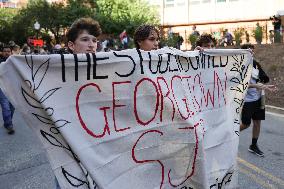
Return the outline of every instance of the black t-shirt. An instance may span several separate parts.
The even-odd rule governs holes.
[[[0,63],[3,62],[4,62],[8,59],[6,58],[1,56],[0,59]]]
[[[275,19],[277,20],[273,21],[274,29],[275,30],[280,30],[281,26],[281,19]]]

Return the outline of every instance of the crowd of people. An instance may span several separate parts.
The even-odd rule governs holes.
[[[58,46],[54,46],[51,51],[44,47],[31,47],[26,44],[21,48],[13,42],[11,42],[7,45],[2,44],[0,58],[0,62],[4,62],[7,58],[13,54],[40,54],[63,53],[71,53],[75,54],[82,53],[95,53],[99,51],[119,50],[120,49],[115,47],[115,42],[111,38],[106,39],[99,44],[98,38],[102,32],[98,22],[90,18],[80,18],[73,23],[68,31],[66,36],[68,41],[66,47]],[[253,119],[253,126],[252,143],[249,149],[249,151],[259,156],[263,156],[264,154],[258,147],[257,142],[260,132],[260,121],[265,119],[265,109],[262,101],[264,90],[268,90],[274,92],[277,88],[273,85],[264,84],[269,81],[269,77],[265,73],[258,62],[254,60],[253,67],[254,67],[250,81],[249,88],[245,98],[245,103],[243,108],[240,129],[241,131],[249,127]],[[159,29],[152,25],[145,24],[138,27],[135,31],[133,39],[136,48],[147,51],[156,50],[160,47],[160,33]],[[8,134],[13,134],[14,132],[12,120],[14,111],[14,108],[0,88],[0,100],[4,125],[8,132]],[[200,34],[196,29],[196,27],[193,27],[193,31],[197,38],[194,50],[201,50],[215,48],[217,41],[211,34]],[[129,37],[124,30],[121,36],[122,49],[128,48],[128,43]],[[243,49],[250,49],[253,55],[254,45],[247,44],[242,46]],[[232,41],[231,37],[227,31],[229,40],[225,42],[229,43],[233,42]],[[57,181],[57,188],[60,188]]]

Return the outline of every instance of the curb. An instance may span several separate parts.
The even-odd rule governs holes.
[[[279,114],[283,116],[284,116],[284,108],[273,106],[270,105],[266,105],[265,107],[266,111],[274,114]]]

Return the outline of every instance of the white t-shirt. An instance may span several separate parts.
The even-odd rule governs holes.
[[[261,90],[254,88],[249,88],[245,97],[245,102],[251,102],[259,100],[261,97]],[[258,69],[253,67],[252,73],[250,81],[250,84],[256,84],[258,79],[259,79],[259,71]]]

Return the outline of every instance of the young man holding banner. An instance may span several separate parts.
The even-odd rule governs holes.
[[[97,37],[101,34],[101,30],[100,26],[98,22],[91,18],[80,18],[73,22],[73,23],[67,33],[68,47],[69,52],[70,52],[74,54],[85,53],[96,53],[97,47]],[[60,189],[59,183],[58,182],[56,178],[56,189]]]
[[[71,25],[71,26],[68,32],[67,31],[68,48],[70,52],[75,54],[82,53],[95,53],[97,48],[97,38],[101,33],[101,29],[99,23],[91,18],[81,18],[77,20]]]

